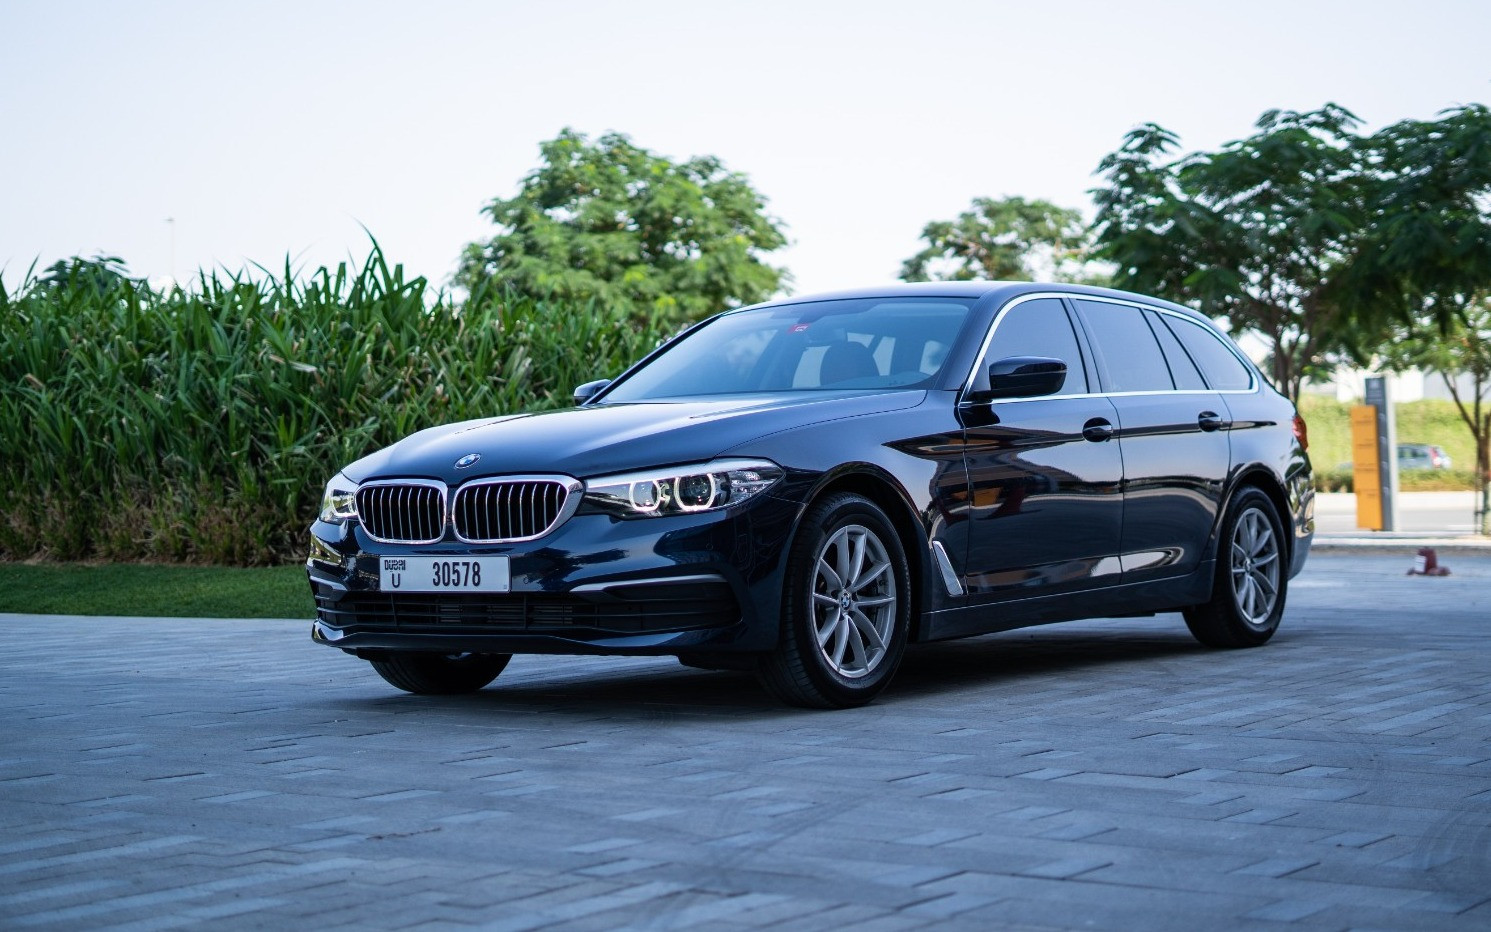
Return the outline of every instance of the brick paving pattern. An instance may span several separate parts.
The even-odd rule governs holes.
[[[1488,929],[1491,918],[1491,557],[1455,556],[1450,578],[1405,577],[1410,556],[1318,555],[1294,585],[1290,610],[1275,642],[1259,651],[1210,652],[1195,645],[1176,615],[1061,625],[912,649],[892,691],[868,709],[809,713],[774,706],[746,675],[688,670],[667,659],[519,657],[489,689],[473,697],[420,699],[393,692],[363,662],[309,643],[307,622],[0,617],[0,928],[306,927],[534,929],[1129,928]]]

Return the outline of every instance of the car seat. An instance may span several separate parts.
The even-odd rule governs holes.
[[[826,385],[853,380],[870,379],[880,375],[878,366],[870,349],[863,344],[853,341],[842,341],[829,346],[823,357],[820,369],[820,385]]]

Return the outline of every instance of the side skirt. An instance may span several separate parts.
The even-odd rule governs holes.
[[[1176,611],[1210,599],[1215,569],[1215,560],[1205,560],[1185,577],[1106,587],[1085,592],[987,603],[927,613],[922,620],[920,641],[936,641],[992,633],[1025,627],[1090,618],[1131,616]]]

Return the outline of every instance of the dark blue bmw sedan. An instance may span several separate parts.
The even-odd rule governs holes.
[[[425,430],[345,467],[327,486],[306,565],[317,608],[313,639],[369,661],[390,684],[413,693],[459,693],[482,689],[516,653],[671,655],[694,667],[753,670],[770,693],[796,706],[845,707],[867,703],[891,681],[907,645],[1086,617],[1180,612],[1197,640],[1214,647],[1262,646],[1281,622],[1289,581],[1304,565],[1314,530],[1305,427],[1292,406],[1209,320],[1184,307],[1129,293],[1067,285],[965,282],[906,285],[795,298],[720,314],[689,329],[616,378],[579,387],[574,409],[482,419]]]

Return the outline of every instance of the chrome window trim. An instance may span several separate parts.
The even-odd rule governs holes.
[[[563,474],[528,474],[524,475],[492,476],[468,480],[455,487],[449,498],[446,521],[456,539],[463,543],[476,544],[521,543],[536,540],[548,535],[569,520],[580,507],[584,485],[579,479]],[[467,538],[460,533],[455,521],[455,502],[464,491],[481,486],[504,485],[521,483],[552,483],[562,485],[566,491],[566,498],[553,521],[537,534],[520,537],[496,538]]]
[[[980,365],[985,357],[1000,323],[1013,308],[1032,300],[1052,298],[1060,299],[1066,296],[1059,292],[1038,292],[1019,296],[1005,304],[998,312],[988,328],[968,374],[960,391],[960,395],[965,395],[972,390]],[[1058,396],[1035,396],[1044,398],[1055,397],[1085,397],[1082,395],[1062,395]],[[1080,349],[1082,341],[1074,331]],[[1000,399],[1001,402],[1008,399]]]
[[[1033,396],[997,399],[988,403],[1000,405],[1057,399],[1079,399],[1182,395],[1251,394],[1242,390],[1229,390],[1225,391],[1188,389],[1190,390],[1158,390],[1142,391]]]
[[[393,486],[422,486],[435,489],[439,496],[440,534],[434,538],[422,539],[385,538],[375,535],[363,520],[362,511],[359,503],[358,525],[369,538],[379,543],[409,545],[422,545],[436,543],[443,539],[445,527],[449,524],[449,511],[448,507],[449,491],[448,485],[442,481],[416,478],[401,478],[397,479],[380,479],[368,480],[357,484],[354,495],[359,495],[364,489]]]
[[[960,398],[971,392],[980,365],[985,357],[1000,323],[1011,309],[1030,300],[1053,298],[1071,301],[1088,300],[1135,308],[1169,316],[1212,330],[1214,339],[1219,335],[1225,337],[1214,325],[1175,311],[1139,302],[1085,294],[1061,292],[1036,292],[1017,297],[1001,307],[986,332],[968,375],[959,391]],[[1039,400],[1150,396],[1157,395],[1200,394],[1240,395],[1257,393],[1262,387],[1251,363],[1242,356],[1229,338],[1221,343],[1224,347],[1242,362],[1249,375],[1251,385],[1246,389],[1181,389],[1114,392],[1097,392],[1005,398],[990,403],[1004,404]]]

